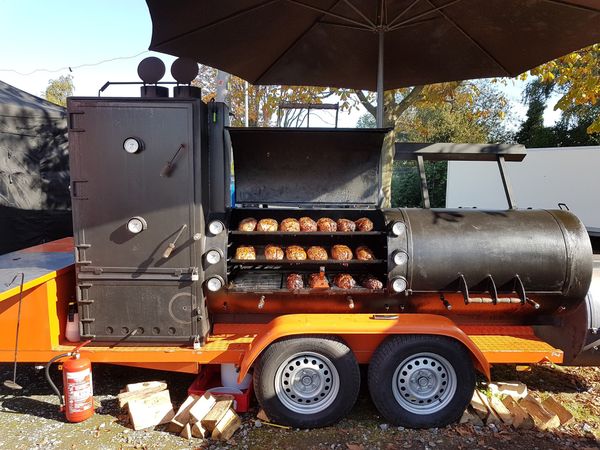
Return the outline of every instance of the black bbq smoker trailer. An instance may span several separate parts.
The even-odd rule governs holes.
[[[24,284],[22,343],[18,361],[43,361],[72,347],[64,336],[69,296],[76,295],[82,340],[93,341],[82,352],[92,361],[200,374],[220,364],[235,364],[240,382],[251,372],[255,396],[272,421],[297,427],[318,427],[336,422],[353,407],[360,386],[359,364],[368,365],[368,386],[374,403],[388,422],[413,427],[441,426],[458,420],[472,397],[477,373],[488,378],[491,364],[518,363],[597,364],[600,360],[596,333],[600,323],[600,266],[594,265],[589,238],[581,222],[569,211],[516,209],[504,167],[525,158],[525,149],[517,145],[396,144],[396,159],[415,159],[421,174],[424,208],[381,208],[381,148],[387,129],[293,129],[229,127],[229,111],[225,103],[201,101],[199,89],[178,85],[170,97],[164,87],[144,85],[141,98],[75,97],[68,99],[71,182],[74,223],[74,265],[65,264]],[[500,168],[510,208],[501,211],[429,209],[424,161],[437,160],[486,160]],[[240,229],[240,223],[307,218],[370,222],[370,227],[347,230],[304,231],[294,228]],[[15,321],[19,294],[14,288],[0,295],[0,326]],[[288,259],[284,253],[292,246],[324,248],[328,259]],[[73,248],[64,244],[29,250],[28,257],[64,255]],[[333,246],[348,246],[351,259],[334,259]],[[10,339],[3,336],[2,360],[12,360]],[[279,247],[282,258],[266,259],[265,246]],[[352,276],[355,285],[338,287],[339,274]],[[250,260],[238,253],[239,247],[252,248]],[[357,259],[358,247],[368,248],[368,258]],[[291,274],[302,282],[289,288],[287,281]],[[381,283],[364,285],[366,277]],[[235,182],[231,192],[231,167]]]

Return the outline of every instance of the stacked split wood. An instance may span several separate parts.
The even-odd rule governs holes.
[[[498,425],[502,424],[509,425],[519,429],[531,429],[535,427],[541,430],[552,429],[570,422],[574,416],[551,396],[541,402],[527,391],[527,387],[523,383],[517,382],[510,383],[489,383],[487,393],[476,390],[470,404],[459,422],[480,426],[485,425]]]
[[[157,381],[142,383],[130,384],[118,395],[119,405],[128,409],[131,423],[135,430],[154,427],[163,424],[168,424],[167,431],[179,434],[186,439],[197,438],[210,438],[225,441],[229,440],[241,425],[241,420],[235,411],[233,404],[233,397],[228,395],[216,396],[207,393],[202,396],[190,395],[175,413],[166,383]]]

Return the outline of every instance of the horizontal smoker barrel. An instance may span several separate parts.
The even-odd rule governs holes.
[[[520,279],[527,294],[554,294],[575,299],[583,299],[588,291],[592,270],[592,254],[590,241],[585,228],[576,216],[566,211],[526,210],[510,210],[506,211],[403,209],[394,214],[388,211],[388,221],[404,221],[406,225],[408,262],[405,274],[412,292],[461,291],[465,284],[471,292],[489,292],[492,284],[502,293],[519,291],[516,287]],[[392,236],[389,246],[394,247]]]

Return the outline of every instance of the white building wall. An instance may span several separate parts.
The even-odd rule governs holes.
[[[513,189],[513,196],[518,209],[529,208],[558,209],[558,203],[564,203],[580,218],[591,233],[600,235],[600,145],[592,147],[575,147],[528,149],[526,158],[521,162],[506,162],[508,177]],[[507,209],[507,204],[497,164],[492,162],[472,162],[450,161],[448,167],[447,197],[446,204],[448,208],[467,207],[475,207],[483,209]]]

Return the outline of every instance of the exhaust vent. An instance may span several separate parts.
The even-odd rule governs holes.
[[[178,84],[174,89],[174,97],[184,97],[201,98],[201,89],[190,84],[195,79],[199,72],[199,70],[197,62],[188,58],[178,58],[173,63],[171,67],[171,74]]]
[[[168,88],[166,87],[158,86],[157,83],[161,80],[165,73],[165,65],[158,57],[147,57],[140,62],[137,69],[138,75],[144,84],[141,88],[141,97],[168,97]]]

